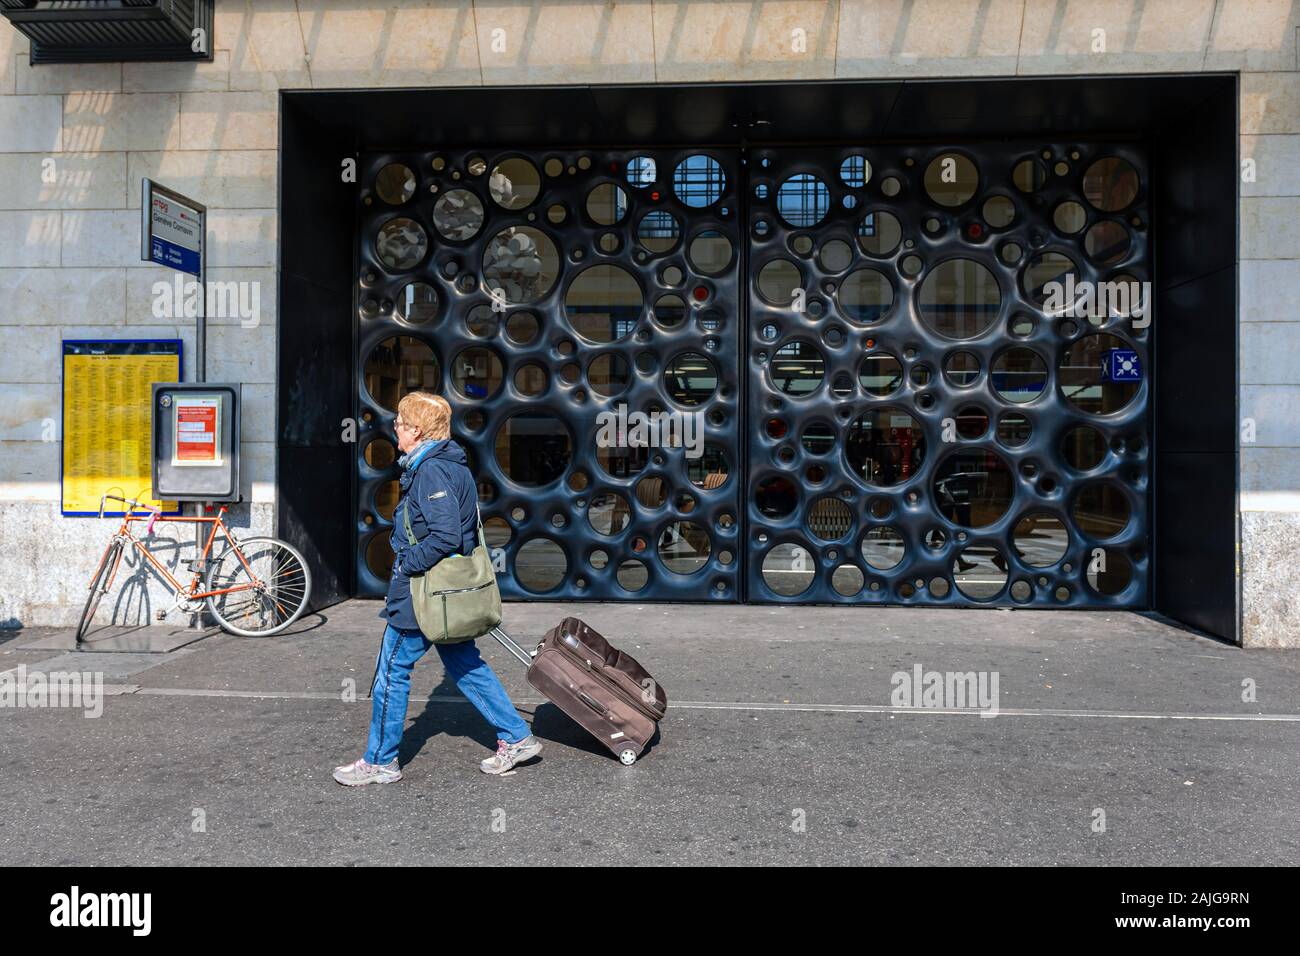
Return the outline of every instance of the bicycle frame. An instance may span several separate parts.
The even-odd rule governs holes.
[[[216,596],[255,588],[261,583],[246,559],[237,541],[229,532],[222,519],[227,510],[223,505],[215,517],[190,516],[162,516],[155,513],[140,514],[131,509],[125,513],[115,538],[127,540],[171,586],[176,594],[192,600],[201,600]],[[148,522],[146,535],[151,533],[155,522],[210,524],[211,528],[200,554],[194,564],[195,568],[188,587],[176,578],[152,553],[144,540],[134,534],[130,526],[132,522]],[[202,570],[210,554],[219,529],[233,549],[235,554],[248,572],[251,582],[230,587],[211,590],[199,590]],[[106,587],[111,588],[117,569],[113,568]]]

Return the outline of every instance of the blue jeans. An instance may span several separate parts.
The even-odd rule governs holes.
[[[528,726],[518,714],[496,675],[481,657],[474,641],[435,645],[418,629],[399,628],[389,624],[385,631],[379,654],[377,674],[372,692],[372,717],[365,760],[373,764],[387,764],[396,758],[405,723],[413,665],[434,645],[447,671],[462,693],[497,730],[497,737],[511,744],[519,742],[531,734]]]

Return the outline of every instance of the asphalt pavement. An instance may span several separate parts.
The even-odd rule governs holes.
[[[507,604],[504,627],[526,644],[566,614],[578,614],[641,662],[667,689],[670,704],[658,738],[634,766],[626,767],[526,683],[522,667],[487,637],[478,643],[545,747],[540,758],[498,778],[476,767],[494,744],[492,730],[444,677],[436,653],[417,664],[401,757],[405,779],[390,786],[346,789],[332,782],[330,769],[362,754],[370,713],[369,684],[381,630],[375,601],[350,601],[304,619],[290,633],[260,640],[217,634],[168,654],[67,652],[44,646],[57,631],[34,629],[0,634],[0,682],[38,673],[101,673],[105,692],[97,718],[76,707],[0,706],[0,864],[744,864],[1299,864],[1300,849],[1300,652],[1237,649],[1151,616],[1133,613],[657,604]],[[997,679],[997,714],[948,699],[899,701],[931,672]]]

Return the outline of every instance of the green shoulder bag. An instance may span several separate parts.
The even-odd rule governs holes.
[[[501,598],[476,505],[478,543],[471,555],[452,555],[444,558],[425,574],[410,576],[411,597],[416,618],[422,632],[434,643],[456,643],[477,638],[499,624],[502,618]],[[409,517],[409,501],[402,509],[405,532],[411,546],[417,545]]]

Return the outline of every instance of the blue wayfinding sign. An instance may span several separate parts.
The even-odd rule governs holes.
[[[206,209],[203,205],[145,179],[143,183],[142,206],[142,258],[195,276],[201,276]]]
[[[1102,380],[1112,382],[1140,382],[1142,375],[1141,366],[1137,352],[1131,349],[1113,348],[1107,350],[1102,360]]]

